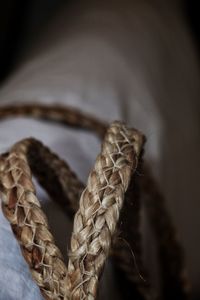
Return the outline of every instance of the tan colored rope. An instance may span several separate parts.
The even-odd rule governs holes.
[[[140,204],[138,182],[134,182],[140,180],[136,174],[134,180],[132,179],[128,190],[125,195],[126,200],[124,206],[123,212],[121,216],[121,220],[119,225],[120,237],[116,236],[111,254],[114,258],[119,274],[121,283],[124,280],[131,283],[128,288],[123,289],[123,294],[136,294],[137,299],[139,293],[141,299],[155,299],[155,295],[151,292],[148,279],[142,263],[140,244],[141,236],[139,227],[140,221],[139,208]],[[27,157],[33,173],[37,178],[42,186],[48,191],[50,197],[57,199],[66,212],[71,218],[78,208],[78,200],[84,188],[84,186],[65,162],[59,159],[59,158],[40,142],[32,138],[21,142],[27,147]],[[133,253],[134,251],[135,262],[133,258]],[[140,273],[145,278],[141,278]]]
[[[69,258],[69,262],[68,266],[69,272],[68,276],[69,288],[72,294],[72,299],[95,299],[97,291],[97,286],[102,269],[110,250],[112,238],[116,228],[124,198],[124,194],[128,187],[132,173],[136,169],[138,158],[142,144],[142,139],[136,130],[129,130],[118,122],[114,122],[107,132],[103,145],[101,153],[97,158],[94,168],[91,172],[88,179],[87,187],[82,194],[80,200],[80,207],[75,216],[73,232],[71,242],[71,252]]]
[[[4,155],[1,159],[1,190],[3,202],[3,212],[10,222],[14,232],[21,244],[23,254],[30,266],[32,274],[46,299],[82,299],[83,286],[79,286],[79,279],[86,276],[85,272],[90,264],[88,260],[92,253],[91,251],[98,236],[100,242],[103,235],[110,242],[102,248],[102,252],[98,253],[99,249],[94,256],[96,264],[100,264],[91,277],[87,272],[87,276],[90,280],[84,280],[84,288],[89,294],[86,298],[95,297],[100,270],[108,254],[111,244],[111,239],[115,229],[119,215],[119,211],[122,205],[123,194],[127,188],[129,183],[131,174],[137,166],[137,160],[142,144],[142,138],[136,130],[129,130],[119,123],[114,123],[111,127],[106,136],[102,149],[102,155],[98,157],[95,167],[95,171],[91,173],[88,183],[88,193],[84,190],[80,203],[80,210],[76,216],[74,226],[75,231],[72,237],[72,251],[69,262],[69,271],[65,281],[66,271],[62,257],[58,249],[55,245],[45,217],[40,208],[39,203],[35,195],[35,190],[31,181],[31,175],[27,159],[27,146],[31,140],[24,141],[15,145],[8,154]],[[91,243],[87,244],[89,251],[84,259],[86,265],[82,269],[82,262],[74,249],[75,236],[80,243],[81,231],[78,236],[79,223],[77,226],[78,215],[79,217],[81,214],[86,223],[88,231],[88,239]],[[99,192],[99,196],[93,195],[98,201],[99,207],[95,213],[94,208],[97,207],[97,203],[91,203],[93,197],[90,195],[92,178],[99,169],[100,178],[96,178],[100,185],[98,190],[95,193]],[[102,232],[97,231],[93,232],[94,228],[89,225],[86,215],[82,215],[83,207],[88,202],[88,208],[85,212],[92,212],[91,218],[98,226],[102,225]],[[78,282],[74,275],[76,273],[72,267],[80,267]],[[113,210],[103,206],[108,204],[115,200],[116,203],[112,205]],[[96,278],[95,289],[91,289],[91,281]],[[108,220],[105,219],[113,214],[114,220],[107,224]],[[108,227],[103,226],[103,216]],[[102,205],[100,206],[100,200],[102,196]],[[107,180],[111,180],[109,184],[107,186]],[[118,186],[119,179],[122,183]],[[110,189],[113,193],[111,198]],[[76,264],[78,260],[81,265]],[[87,282],[89,285],[87,291]]]
[[[97,286],[102,269],[111,247],[111,243],[118,222],[119,214],[124,197],[127,199],[124,208],[124,212],[121,216],[122,222],[126,219],[122,234],[122,238],[126,240],[126,244],[114,238],[113,253],[117,265],[128,283],[127,288],[131,288],[131,293],[139,299],[151,299],[155,298],[148,285],[148,281],[142,281],[138,273],[144,274],[144,267],[141,260],[141,253],[139,225],[139,208],[140,200],[135,193],[134,187],[138,187],[133,176],[128,191],[125,193],[131,178],[130,171],[136,167],[143,142],[143,137],[138,131],[129,129],[119,123],[114,123],[106,136],[103,146],[102,151],[88,180],[88,185],[81,198],[79,210],[76,215],[74,225],[74,231],[72,237],[72,249],[69,260],[68,273],[59,250],[55,245],[53,238],[49,230],[45,215],[41,211],[31,180],[30,168],[41,184],[47,191],[52,198],[58,200],[65,208],[67,213],[71,216],[77,211],[79,198],[84,186],[70,169],[68,165],[41,143],[33,139],[27,139],[15,145],[9,153],[1,156],[0,163],[0,188],[2,192],[3,204],[3,211],[10,221],[14,232],[21,244],[22,251],[31,269],[33,275],[41,289],[45,299],[94,299],[96,294]],[[20,105],[0,108],[0,118],[6,118],[12,116],[27,116],[54,121],[94,131],[102,138],[105,134],[107,125],[90,116],[86,116],[79,111],[64,107],[49,106],[37,105]],[[169,255],[160,256],[161,264],[172,265],[168,270],[171,275],[165,276],[165,270],[162,274],[165,285],[164,291],[176,286],[177,290],[176,295],[180,295],[179,299],[185,299],[184,285],[177,284],[182,273],[183,261],[179,243],[163,243],[159,253],[169,253]],[[166,215],[162,200],[162,210],[156,203],[161,197],[153,183],[151,189],[152,178],[148,172],[145,178],[146,184],[141,179],[140,190],[144,188],[149,197],[147,204],[154,207],[148,211],[152,219],[153,228],[161,228],[165,237],[172,225],[170,220],[162,227],[160,219],[163,213]],[[123,143],[127,144],[123,149],[120,133],[115,131],[120,129],[122,125],[121,132],[126,132]],[[113,187],[121,196],[120,201],[115,203],[112,197],[115,193]],[[175,272],[173,266],[173,255],[178,259],[179,263]],[[40,227],[48,240],[40,241],[42,248],[37,240],[45,238],[40,234]],[[130,262],[133,258],[132,251],[134,252],[137,268],[133,267]],[[32,236],[32,246],[24,242],[24,238],[29,240]],[[126,159],[128,148],[134,157]],[[122,170],[116,168],[116,161],[123,165]],[[102,234],[108,233],[109,238],[102,241]],[[36,226],[31,218],[36,214]],[[100,203],[108,202],[110,206],[105,207]],[[112,151],[119,151],[116,155],[114,160]],[[129,203],[130,197],[133,197],[133,202]],[[106,177],[104,168],[108,168]],[[88,238],[82,240],[88,232]],[[36,200],[29,203],[31,198]],[[160,237],[157,236],[159,246]],[[47,244],[48,251],[44,250]],[[133,299],[128,296],[124,295],[128,299]],[[126,160],[127,166],[123,166]],[[21,235],[25,227],[25,233]],[[62,267],[56,267],[60,263]],[[125,169],[130,170],[127,174]],[[123,227],[118,226],[120,231]],[[29,204],[31,213],[29,213]],[[43,263],[44,259],[47,264]]]
[[[116,236],[111,254],[114,258],[120,278],[120,282],[124,281],[132,283],[123,289],[123,296],[127,293],[131,295],[135,294],[137,298],[139,297],[143,299],[155,299],[155,294],[152,295],[146,273],[142,264],[141,254],[137,252],[141,252],[140,245],[141,236],[139,227],[140,221],[140,216],[138,211],[140,204],[138,183],[135,184],[136,179],[140,179],[135,175],[136,178],[132,179],[128,190],[125,195],[126,200],[124,206],[123,212],[120,219],[121,219],[119,226],[120,238]],[[28,146],[27,155],[33,173],[37,178],[42,186],[47,190],[49,194],[53,199],[57,199],[70,217],[78,210],[78,200],[80,195],[84,188],[84,186],[65,162],[61,160],[40,142],[39,142],[34,139],[30,139],[23,142]],[[144,278],[141,279],[140,272]],[[133,259],[133,252],[136,259]],[[127,245],[127,244],[131,239],[131,243]]]
[[[29,265],[32,275],[40,288],[42,293],[46,299],[60,299],[64,298],[61,296],[64,292],[63,279],[66,275],[67,270],[63,261],[62,255],[56,246],[52,235],[49,230],[47,220],[41,208],[35,192],[31,177],[31,172],[26,157],[26,149],[23,144],[18,143],[11,149],[10,153],[4,156],[1,160],[1,196],[3,213],[11,224],[14,233],[20,244],[23,255]]]

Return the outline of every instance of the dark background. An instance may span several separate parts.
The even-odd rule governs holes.
[[[30,48],[31,43],[37,35],[40,30],[54,15],[63,3],[70,2],[63,0],[6,0],[0,4],[0,82],[6,79],[15,66],[18,60],[28,46]],[[182,0],[182,8],[187,20],[189,29],[194,39],[196,46],[199,52],[200,46],[200,38],[199,17],[198,0]]]

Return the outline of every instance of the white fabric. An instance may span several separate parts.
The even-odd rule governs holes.
[[[199,144],[198,119],[199,75],[196,56],[190,36],[178,8],[173,4],[157,1],[125,1],[83,1],[64,10],[42,36],[39,45],[19,69],[5,84],[0,93],[0,104],[25,102],[30,103],[35,102],[68,104],[106,120],[121,119],[126,120],[128,124],[142,130],[148,138],[145,155],[151,163],[167,198],[169,207],[179,232],[183,244],[185,248],[189,273],[196,295],[199,291],[199,257],[200,246],[198,228],[200,227],[198,178],[199,164]],[[89,171],[99,150],[99,142],[92,134],[80,132],[57,125],[23,118],[19,120],[7,120],[0,123],[1,134],[0,145],[2,152],[20,139],[30,136],[36,137],[66,159],[82,180],[86,181]],[[31,279],[27,266],[21,257],[19,248],[11,232],[7,222],[1,212],[0,222],[0,300],[40,299],[39,290]],[[65,236],[70,234],[71,228],[62,211],[54,204],[48,201],[44,192],[39,190],[39,196],[44,199],[43,203],[59,245],[63,251],[68,251]],[[109,288],[105,284],[105,289],[101,289],[103,299],[117,299],[113,288]],[[108,267],[107,276],[111,278],[110,271]],[[150,244],[146,258],[149,259]]]

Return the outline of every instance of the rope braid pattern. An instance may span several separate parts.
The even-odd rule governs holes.
[[[59,158],[56,154],[52,152],[45,146],[40,142],[35,139],[31,138],[23,141],[20,143],[26,144],[27,150],[27,158],[33,173],[37,178],[38,181],[44,189],[48,192],[49,196],[57,201],[66,212],[71,219],[74,215],[78,208],[78,204],[81,194],[85,187],[83,183],[79,180],[74,172],[70,168],[67,163]]]
[[[138,175],[135,174],[134,179],[132,178],[128,189],[125,195],[125,201],[123,210],[120,219],[121,219],[119,229],[120,233],[120,239],[115,238],[111,254],[114,258],[120,277],[120,282],[125,277],[126,286],[123,290],[123,294],[127,294],[128,299],[134,295],[139,299],[153,299],[156,297],[150,296],[151,293],[147,278],[146,272],[142,263],[141,253],[141,238],[139,224],[140,226],[140,216],[139,211],[140,203],[139,194]],[[71,218],[78,209],[78,200],[84,188],[84,186],[65,162],[59,159],[57,155],[52,152],[40,142],[32,138],[20,142],[27,146],[27,157],[33,173],[37,178],[40,184],[47,190],[49,195],[54,199],[59,200],[61,205],[69,216]],[[134,249],[134,253],[136,260],[137,268],[134,266],[132,253],[130,249]],[[122,239],[127,241],[131,240],[132,244],[128,245],[121,241]],[[139,276],[139,272],[145,275],[145,281]]]
[[[125,277],[126,283],[130,282],[128,289],[122,289],[124,294],[128,291],[127,299],[128,298],[135,293],[138,299],[150,299],[150,290],[146,279],[147,277],[145,273],[145,281],[139,276],[139,272],[144,273],[144,266],[142,266],[141,255],[138,250],[141,238],[140,237],[139,227],[140,221],[139,209],[140,203],[138,194],[139,194],[138,184],[135,182],[138,176],[136,174],[132,179],[129,187],[125,195],[125,202],[121,217],[123,226],[119,226],[119,230],[124,232],[119,236],[129,241],[131,235],[135,245],[130,245],[129,247],[118,239],[115,239],[111,255],[113,256],[119,272],[120,269],[121,271],[119,275],[124,274],[123,276],[120,276],[120,280]],[[54,199],[62,200],[61,205],[71,218],[78,209],[78,200],[84,188],[84,186],[65,162],[61,160],[40,142],[34,139],[30,139],[22,142],[28,144],[27,155],[32,172],[37,178],[39,182],[48,192],[50,196]],[[138,268],[136,270],[133,265],[133,258],[130,248],[133,248]]]
[[[72,299],[95,299],[97,292],[97,288],[99,277],[106,259],[109,253],[111,244],[112,237],[115,231],[124,199],[124,194],[127,189],[133,172],[136,168],[138,159],[142,145],[142,137],[134,130],[129,130],[123,125],[116,121],[109,129],[106,135],[102,149],[101,154],[97,157],[94,168],[91,172],[88,179],[87,187],[82,194],[80,200],[80,206],[78,211],[75,216],[74,225],[71,242],[71,250],[68,267],[69,271],[69,288],[72,292]]]
[[[55,199],[66,209],[66,212],[71,218],[78,209],[78,201],[84,186],[65,162],[38,141],[34,139],[27,139],[15,145],[8,154],[0,156],[0,188],[2,192],[3,208],[4,213],[12,225],[13,231],[20,242],[23,254],[29,265],[34,278],[40,287],[45,299],[95,299],[97,286],[105,260],[110,251],[111,242],[113,238],[112,253],[116,264],[132,293],[123,296],[130,300],[135,296],[139,299],[155,299],[148,285],[148,281],[144,281],[139,277],[139,271],[146,276],[141,257],[141,236],[139,228],[140,206],[139,190],[145,185],[141,179],[131,175],[137,166],[139,155],[144,139],[138,131],[126,129],[124,125],[116,122],[109,130],[102,148],[102,153],[97,159],[94,169],[90,175],[87,187],[81,196],[80,207],[75,217],[71,251],[69,255],[68,271],[63,262],[63,258],[55,244],[52,236],[49,230],[45,215],[40,208],[31,179],[30,168],[40,183],[47,191],[50,196]],[[88,129],[94,131],[103,139],[108,126],[104,123],[71,108],[40,105],[27,105],[9,106],[0,108],[0,118],[6,118],[12,116],[28,116],[40,119],[54,121],[80,128]],[[176,240],[178,247],[174,247],[174,243],[170,240],[160,248],[160,253],[165,253],[165,246],[170,250],[171,255],[160,256],[161,264],[168,264],[173,256],[177,258],[179,262],[178,266],[180,272],[173,272],[174,268],[168,268],[168,274],[173,273],[173,286],[170,277],[162,273],[164,284],[164,294],[167,289],[171,289],[179,280],[183,267],[182,249]],[[40,240],[44,235],[39,235],[38,242],[34,233],[38,230],[32,231],[33,245],[25,247],[21,240],[23,228],[23,224],[30,229],[34,228],[31,217],[37,215],[37,228],[42,228],[47,240]],[[118,227],[122,232],[122,238],[127,240],[128,247],[121,241],[113,239],[124,197],[125,203],[120,219],[125,221],[123,226]],[[154,187],[145,188],[149,196],[147,205],[152,206],[159,196],[154,183]],[[158,227],[164,209],[164,202],[162,201],[163,211],[155,205],[153,214],[149,211],[150,217],[155,216],[154,228]],[[127,145],[124,149],[117,139],[122,140],[121,133],[116,132],[121,127]],[[173,227],[169,218],[162,230],[164,234]],[[114,186],[121,196],[120,201],[113,202]],[[134,252],[138,271],[132,265],[133,257],[131,248]],[[180,295],[185,295],[184,291],[186,284],[180,284]],[[24,172],[22,184],[19,177],[12,174]],[[102,240],[102,230],[109,234],[107,239]],[[146,183],[151,181],[151,174],[147,173],[145,177]],[[122,170],[117,173],[116,162],[123,166]],[[27,182],[22,195],[20,189],[23,182]],[[125,182],[120,178],[116,174],[125,174]],[[123,164],[126,160],[128,171],[127,175]],[[25,204],[32,196],[35,201]],[[30,236],[27,228],[23,236]],[[24,222],[17,223],[22,217],[24,213]],[[88,238],[83,241],[85,233],[89,233]],[[17,169],[11,171],[16,162]],[[32,209],[31,214],[29,214],[29,203]],[[115,180],[119,180],[119,184],[114,185]],[[4,185],[5,182],[9,182],[11,186]],[[19,197],[22,204],[18,205]],[[158,244],[161,237],[157,236]],[[114,151],[114,157],[109,151]],[[104,168],[108,168],[105,175]],[[171,292],[170,297],[174,294],[172,289]],[[118,142],[114,143],[115,136]],[[136,181],[141,181],[139,186]],[[16,211],[21,211],[18,216]],[[125,186],[128,190],[125,194]],[[131,160],[130,154],[134,155]],[[165,299],[170,299],[166,295]],[[186,299],[180,297],[176,299]],[[105,202],[108,206],[104,207]],[[14,181],[16,185],[12,185]]]
[[[47,220],[41,208],[35,192],[31,177],[31,172],[26,157],[26,149],[20,142],[11,149],[10,153],[1,158],[1,188],[2,209],[4,214],[10,223],[13,231],[20,244],[23,256],[29,265],[32,275],[34,279],[40,288],[42,293],[46,299],[62,299],[61,294],[60,293],[64,291],[63,279],[66,275],[67,270],[63,261],[63,258],[59,250],[56,246],[52,235],[49,230]]]
[[[68,291],[64,290],[64,278],[67,272],[66,268],[64,265],[62,257],[58,249],[55,245],[51,234],[48,229],[48,225],[45,216],[40,209],[39,203],[35,195],[35,190],[31,181],[31,175],[26,156],[28,147],[32,143],[36,143],[32,140],[26,140],[15,145],[8,154],[1,157],[1,189],[3,204],[3,212],[12,225],[13,231],[20,242],[24,256],[30,266],[33,277],[36,281],[46,299],[62,299],[71,297]],[[102,154],[106,162],[108,154],[109,159],[114,162],[113,169],[113,179],[115,179],[115,167],[117,171],[122,170],[119,176],[124,176],[123,180],[123,189],[128,187],[129,180],[125,176],[130,176],[131,164],[131,155],[135,154],[133,146],[128,139],[131,137],[129,131],[123,126],[122,135],[123,139],[120,140],[118,131],[121,127],[120,123],[114,123],[113,128],[105,141]],[[109,198],[107,194],[111,186],[105,187],[105,199]],[[67,286],[72,277],[71,268],[67,278]],[[136,152],[139,153],[140,144],[136,144],[134,140]],[[112,225],[114,226],[109,234],[109,239],[111,239],[112,234],[116,225]],[[50,254],[52,249],[54,249],[53,258]],[[134,138],[136,137],[136,131],[130,130],[131,133],[135,133]],[[112,169],[110,164],[108,171],[112,173]],[[37,265],[34,260],[36,255],[37,252]],[[107,245],[107,252],[108,254],[110,244]],[[136,167],[136,156],[134,155],[135,163],[134,167]],[[101,160],[97,160],[97,165],[101,163]],[[115,135],[118,140],[115,145]],[[116,162],[112,155],[117,157]],[[126,136],[125,131],[130,135]],[[56,266],[57,262],[61,266]],[[83,296],[78,296],[79,300]],[[132,152],[129,150],[131,145]],[[124,192],[121,188],[120,193]],[[98,192],[102,193],[103,189]],[[117,202],[118,200],[118,192],[117,194]]]
[[[126,283],[130,282],[128,289],[122,289],[124,294],[128,291],[127,298],[132,297],[133,293],[136,294],[137,299],[150,299],[150,290],[149,288],[146,273],[144,282],[139,275],[139,272],[145,273],[144,272],[140,255],[138,249],[140,243],[139,220],[140,220],[139,211],[140,202],[138,197],[139,191],[138,185],[136,181],[138,176],[136,175],[132,178],[128,189],[125,195],[125,202],[121,217],[123,226],[119,226],[119,230],[124,232],[119,236],[129,241],[131,235],[135,245],[129,245],[129,247],[118,239],[115,239],[111,255],[113,256],[119,272],[121,270],[120,274],[124,274],[120,280],[125,277]],[[20,142],[27,146],[27,157],[33,173],[37,178],[39,182],[48,192],[53,199],[62,200],[59,204],[64,208],[66,212],[71,218],[78,209],[78,200],[84,188],[84,186],[65,162],[61,160],[40,142],[32,138]],[[134,249],[134,254],[136,258],[137,269],[134,269],[131,248]]]

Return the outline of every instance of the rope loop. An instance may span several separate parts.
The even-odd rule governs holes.
[[[164,200],[146,166],[142,167],[141,160],[145,138],[143,134],[136,129],[128,128],[123,122],[115,121],[109,126],[94,118],[72,109],[63,107],[36,105],[0,107],[0,118],[27,116],[58,122],[93,131],[103,140],[101,150],[89,175],[86,187],[68,165],[39,141],[33,138],[28,138],[16,143],[9,151],[0,156],[0,194],[2,202],[2,211],[9,222],[14,234],[20,245],[22,253],[30,269],[33,278],[39,287],[45,299],[66,300],[93,300],[97,298],[100,280],[106,260],[111,255],[118,274],[122,274],[120,278],[123,297],[129,299],[128,290],[135,299],[153,300],[158,298],[150,283],[146,269],[143,264],[142,253],[142,243],[140,231],[140,211],[141,195],[145,193],[147,209],[160,251],[160,263],[163,271],[162,275],[165,280],[163,291],[173,288],[173,292],[168,292],[171,298],[174,292],[181,299],[186,299],[188,282],[185,276],[182,252],[182,248],[176,238],[174,227],[165,208]],[[36,194],[36,190],[32,180],[32,174],[37,178],[39,182],[46,190],[50,197],[59,202],[73,222],[73,230],[71,236],[71,246],[68,252],[68,263],[66,267],[62,255],[49,228],[47,218],[42,209]],[[137,175],[144,171],[143,179]],[[174,264],[174,259],[178,259],[178,264]],[[161,222],[162,214],[165,221]],[[133,265],[133,254],[135,264]],[[163,293],[162,298],[166,299]]]

